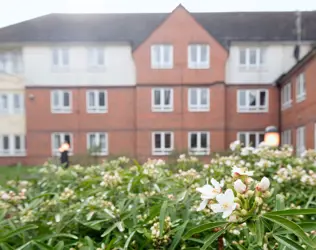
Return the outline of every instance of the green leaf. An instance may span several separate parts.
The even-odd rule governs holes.
[[[304,250],[304,248],[299,245],[299,244],[292,240],[283,236],[281,236],[273,235],[274,238],[280,243],[285,246],[289,250]]]
[[[162,205],[160,211],[159,222],[160,234],[160,238],[163,234],[163,232],[165,220],[166,213],[168,205],[167,201],[164,201]]]
[[[34,240],[41,241],[42,241],[54,238],[67,238],[76,239],[77,241],[78,237],[77,236],[70,234],[53,234],[51,235],[46,235],[35,238]]]
[[[63,241],[59,241],[59,242],[55,247],[54,249],[57,250],[63,250],[64,248],[64,242]]]
[[[1,243],[0,245],[0,249],[5,250],[15,250],[15,249],[11,247],[8,243]]]
[[[205,250],[208,249],[211,244],[220,236],[224,233],[226,229],[222,228],[224,229],[222,229],[219,231],[211,235],[205,242],[201,249],[201,250]]]
[[[187,222],[183,222],[185,223],[181,225],[179,229],[175,235],[171,245],[169,249],[170,250],[174,250],[180,241],[184,231],[188,223],[188,221],[185,221]]]
[[[279,194],[277,195],[276,196],[276,209],[277,211],[284,210],[285,206],[284,201],[284,196]]]
[[[89,247],[89,250],[94,250],[94,245],[93,241],[89,236],[85,236],[85,240]]]
[[[259,217],[256,221],[256,230],[257,244],[260,246],[262,246],[263,242],[264,234],[264,225],[262,219]]]
[[[208,223],[200,225],[191,229],[185,234],[183,238],[185,239],[185,240],[189,238],[193,235],[199,233],[215,228],[220,227],[222,227],[228,224],[228,222],[211,222],[213,223]]]
[[[53,248],[39,241],[33,241],[34,246],[35,245],[42,250],[42,249],[45,250],[52,250]]]
[[[124,250],[127,250],[129,245],[132,238],[136,232],[137,231],[133,231],[130,235],[126,241],[124,246]]]
[[[304,242],[308,245],[316,248],[316,243],[313,242],[305,233],[302,228],[293,222],[289,220],[279,216],[275,216],[268,214],[264,214],[263,217],[277,224],[286,229],[297,236],[298,237]]]
[[[308,232],[316,230],[316,222],[303,222],[301,223],[297,223],[297,225],[298,225],[302,228],[304,232]],[[276,234],[289,234],[289,231],[287,230],[279,230],[281,231],[277,231]]]
[[[27,247],[33,243],[34,242],[30,241],[25,244],[16,249],[17,250],[21,250]]]
[[[316,209],[288,209],[290,210],[275,211],[266,213],[265,215],[269,215],[288,216],[305,215],[315,215],[316,213]]]
[[[117,223],[114,224],[105,231],[101,236],[102,237],[104,237],[110,233],[117,227]]]
[[[3,242],[10,238],[22,233],[26,231],[38,228],[38,226],[30,224],[31,225],[24,226],[17,229],[5,235],[0,238],[0,242]]]

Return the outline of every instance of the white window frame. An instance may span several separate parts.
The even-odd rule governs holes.
[[[70,48],[64,47],[53,47],[52,50],[52,64],[53,70],[58,70],[56,71],[63,70],[61,71],[68,70],[70,66]],[[65,60],[69,62],[67,63],[64,62],[64,61],[64,57],[68,58]],[[55,64],[55,57],[56,56],[57,61]]]
[[[188,110],[191,112],[206,112],[210,111],[210,92],[209,88],[189,88],[188,91]],[[197,91],[197,104],[195,105],[191,103],[192,90],[193,92],[194,90]],[[201,104],[201,99],[202,101],[201,95],[202,97],[202,91],[206,91],[207,93],[207,104]]]
[[[26,156],[26,146],[25,141],[26,143],[25,136],[26,135],[16,134],[1,134],[0,137],[0,157],[13,157],[11,156],[18,157],[22,157]],[[7,136],[9,141],[9,149],[8,149],[5,151],[4,152],[3,137]],[[20,143],[21,149],[16,149],[15,141],[15,137],[19,137],[20,139]]]
[[[89,47],[88,49],[87,47],[87,52],[88,64],[89,70],[104,70],[105,68],[105,48],[103,47]],[[99,55],[102,55],[103,59],[103,64],[99,64]]]
[[[173,89],[171,88],[153,88],[152,91],[152,112],[172,112],[173,110]],[[170,91],[170,105],[165,105],[164,103],[164,99],[165,91],[168,90]],[[155,102],[155,91],[160,91],[160,95],[161,99],[160,101],[160,105],[156,105]]]
[[[86,93],[86,107],[87,113],[107,113],[108,111],[108,94],[106,90],[87,90]],[[105,97],[105,105],[104,107],[99,105],[99,93],[100,93],[103,92]],[[89,97],[90,97],[90,93],[93,93],[96,101],[96,105],[92,106],[90,106],[90,102]]]
[[[302,127],[298,127],[296,131],[296,152],[297,156],[301,156],[301,155],[306,149],[306,130],[305,126],[300,126]]]
[[[14,93],[0,92],[0,115],[17,114],[23,114],[24,112],[24,95],[21,93]],[[2,103],[2,96],[6,96],[7,100],[7,107],[8,108],[4,109],[1,107]],[[19,108],[15,108],[15,96],[18,96],[18,98],[20,106]]]
[[[190,44],[188,47],[188,68],[191,69],[209,69],[210,67],[210,46],[207,44]],[[202,57],[202,46],[206,46],[207,59],[204,63],[201,59]],[[197,52],[197,62],[192,61],[192,49],[193,49],[196,48]]]
[[[6,73],[9,74],[18,74],[22,72],[23,71],[22,52],[21,50],[17,49],[18,50],[0,51],[0,72]]]
[[[243,47],[241,48],[239,48],[239,54],[238,63],[240,68],[251,69],[257,69],[263,67],[265,64],[265,57],[266,49],[262,47],[246,47],[248,48]],[[255,51],[256,55],[256,63],[254,64],[250,64],[250,53],[251,51]],[[245,64],[241,64],[241,52],[244,51],[245,51]]]
[[[281,140],[282,138],[281,142],[282,140],[282,145],[292,145],[292,132],[289,128],[289,130],[286,130],[282,132],[282,136]]]
[[[269,91],[266,89],[239,89],[237,92],[237,109],[238,113],[255,113],[268,112],[269,108]],[[256,106],[251,106],[247,104],[249,104],[249,100],[250,92],[256,92]],[[261,92],[265,92],[266,94],[266,104],[263,106],[260,105],[260,94]],[[240,97],[241,94],[239,93],[244,92],[242,91],[246,92],[246,105],[244,106],[240,105],[241,98]]]
[[[157,155],[155,156],[161,155],[159,156],[168,155],[174,150],[174,133],[170,131],[154,131],[156,132],[152,132],[152,155]],[[155,145],[155,135],[156,135],[159,134],[161,138],[161,148],[156,148]],[[165,136],[166,134],[170,134],[171,143],[170,146],[171,146],[170,148],[166,148],[165,145]]]
[[[72,113],[72,91],[68,90],[52,90],[51,93],[51,113],[64,113],[69,114],[67,113]],[[64,99],[63,97],[64,93],[68,93],[69,95],[69,107],[65,106],[64,105]],[[59,96],[59,100],[61,100],[61,103],[55,106],[54,103],[54,95],[56,92]]]
[[[173,45],[169,44],[155,44],[151,46],[151,68],[154,69],[172,69],[173,67],[173,59],[174,55],[173,50]],[[168,48],[169,50],[169,56],[170,60],[169,62],[165,62],[164,59],[164,50]],[[160,56],[160,61],[156,58],[155,57],[155,52],[156,48],[159,48]]]
[[[194,155],[200,155],[198,156],[208,155],[210,154],[211,148],[210,144],[211,144],[210,132],[206,131],[190,131],[192,132],[188,132],[188,148],[189,154]],[[191,148],[191,135],[194,135],[192,134],[197,134],[197,148],[195,149]],[[201,147],[201,140],[202,134],[206,134],[207,136],[207,148],[205,149]]]
[[[253,134],[256,136],[256,145],[251,145],[251,147],[258,147],[261,142],[260,141],[260,135],[264,135],[264,132],[252,131],[242,131],[237,133],[237,140],[241,141],[240,137],[243,133],[244,134],[246,139],[246,143],[244,144],[247,144],[242,146],[249,147],[250,145],[250,135]]]
[[[301,73],[297,76],[296,81],[296,102],[298,103],[304,101],[306,98],[306,78],[305,73]]]
[[[292,103],[292,85],[290,81],[289,83],[285,84],[282,88],[281,93],[282,109],[283,110],[284,110],[291,107]]]
[[[88,151],[91,150],[90,139],[90,135],[95,135],[96,137],[96,144],[100,144],[100,139],[101,135],[104,135],[105,137],[105,148],[100,150],[100,152],[91,152],[91,155],[101,156],[105,156],[109,154],[109,146],[108,137],[108,133],[104,132],[89,132],[91,133],[87,133],[87,139],[86,137],[87,143],[87,149]]]
[[[54,139],[57,134],[59,136],[64,139],[62,140],[61,138],[60,143],[63,144],[64,142],[66,134],[67,135],[69,135],[70,139],[70,146],[68,151],[69,153],[69,155],[73,155],[74,149],[74,145],[73,134],[69,132],[55,132],[51,134],[51,146],[52,156],[56,156],[60,155],[59,149],[61,145],[55,145],[57,146],[55,149],[54,140]]]

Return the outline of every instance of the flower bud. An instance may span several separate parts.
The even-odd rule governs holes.
[[[3,193],[1,197],[2,200],[9,200],[10,198],[10,197],[7,193]]]
[[[258,197],[256,197],[255,200],[259,206],[260,205],[263,203],[263,202],[262,198]]]
[[[247,190],[247,186],[239,179],[238,180],[234,182],[234,188],[237,192],[242,194],[243,193]]]
[[[271,192],[267,191],[263,194],[264,199],[265,198],[269,198],[271,196]]]
[[[248,214],[247,210],[243,209],[241,211],[242,215],[247,215]]]
[[[259,191],[264,192],[268,190],[270,186],[270,181],[267,177],[263,177],[261,181],[259,181],[261,182],[257,184],[256,189]]]

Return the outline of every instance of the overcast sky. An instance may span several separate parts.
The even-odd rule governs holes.
[[[189,11],[196,12],[213,12],[236,11],[279,11],[310,10],[316,10],[316,0],[181,0],[97,0],[0,0],[0,27],[23,21],[29,19],[42,15],[55,12],[61,13],[91,13],[96,12],[100,13],[113,12],[171,12],[178,4],[182,3]]]

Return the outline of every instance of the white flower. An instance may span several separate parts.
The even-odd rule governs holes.
[[[268,190],[270,186],[270,181],[267,177],[263,177],[261,181],[260,180],[260,184],[259,182],[256,187],[258,191],[264,192]]]
[[[232,170],[232,176],[253,176],[254,171],[247,171],[247,169],[245,168],[239,168],[234,166]]]
[[[240,146],[240,144],[241,144],[239,140],[236,141],[231,143],[230,145],[230,149],[233,151],[235,151],[238,146]]]
[[[219,204],[213,204],[211,205],[211,209],[216,213],[223,213],[223,218],[226,218],[231,215],[234,210],[235,210],[237,205],[234,202],[234,194],[232,190],[231,189],[227,189],[225,193],[226,194],[221,194],[217,195],[216,199],[218,203]]]
[[[242,193],[246,192],[247,188],[247,187],[239,178],[238,180],[234,182],[234,188],[237,192],[242,194]]]
[[[209,200],[213,199],[218,195],[221,193],[221,184],[214,179],[212,177],[211,181],[212,185],[207,184],[202,187],[196,189],[197,191],[201,193],[201,197],[203,201],[201,203],[197,211],[199,211],[203,210],[206,206]]]
[[[3,193],[1,197],[2,200],[9,200],[10,198],[10,197],[7,193]]]

